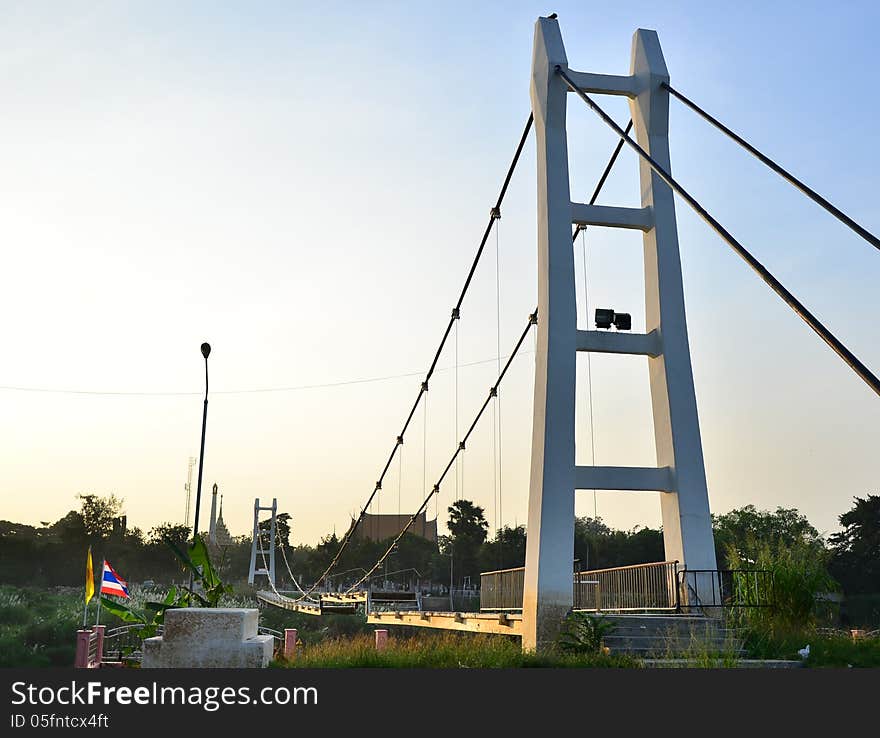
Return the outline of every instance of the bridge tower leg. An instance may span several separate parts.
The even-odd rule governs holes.
[[[567,69],[567,59],[557,21],[541,17],[536,22],[530,90],[536,137],[537,167],[538,322],[531,465],[523,607],[523,649],[533,650],[554,640],[559,624],[572,607],[573,591],[575,429],[576,333],[577,329],[574,264],[566,128],[567,87],[554,68],[558,64]]]
[[[567,85],[555,69],[557,64],[587,92],[629,96],[638,143],[668,168],[668,94],[659,86],[668,76],[656,32],[639,29],[633,37],[631,76],[597,75],[570,71],[557,20],[540,17],[535,25],[531,93],[537,145],[538,279],[538,324],[527,548],[523,606],[523,648],[530,651],[553,643],[562,620],[573,606],[574,493],[576,489],[651,490],[660,491],[666,557],[690,569],[716,569],[715,555],[687,334],[673,191],[641,162],[642,208],[614,208],[574,203],[570,200],[566,123]],[[576,353],[582,351],[645,355],[648,359],[658,465],[654,468],[577,466],[575,459],[575,407]],[[572,223],[643,230],[647,334],[611,333],[577,329]],[[697,579],[697,594],[705,586]]]
[[[251,553],[248,580],[249,584],[254,584],[255,575],[266,575],[270,585],[274,589],[276,580],[275,575],[276,527],[277,498],[273,498],[272,506],[260,506],[260,499],[256,497],[254,507],[254,518]],[[263,549],[263,538],[259,529],[259,519],[261,511],[271,511],[269,538],[269,549]],[[264,565],[258,569],[258,554],[261,562],[265,561]]]
[[[653,209],[654,227],[644,232],[643,241],[647,332],[656,331],[660,338],[659,355],[648,357],[657,465],[671,469],[673,488],[660,495],[666,559],[693,570],[714,570],[717,566],[687,330],[674,197],[672,189],[639,157],[642,207]],[[667,171],[671,171],[668,135],[669,93],[661,86],[669,77],[657,34],[651,30],[639,29],[634,33],[631,56],[631,73],[637,95],[629,101],[637,142]],[[707,601],[711,601],[712,575],[688,580]]]

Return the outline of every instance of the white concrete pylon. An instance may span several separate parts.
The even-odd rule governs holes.
[[[557,20],[539,17],[535,27],[532,74],[530,90],[536,137],[537,169],[538,321],[531,466],[523,608],[523,648],[530,651],[553,639],[561,621],[572,606],[573,586],[575,438],[576,312],[574,261],[571,235],[572,215],[570,196],[566,128],[567,85],[555,71],[556,64],[567,70],[567,60]]]
[[[589,206],[570,202],[566,123],[567,84],[556,71],[557,65],[587,92],[629,96],[638,143],[668,169],[668,94],[660,85],[669,78],[655,31],[639,30],[634,34],[630,77],[570,72],[557,20],[539,17],[535,29],[531,90],[537,149],[538,324],[529,509],[522,625],[523,649],[532,650],[552,643],[573,603],[574,489],[658,490],[661,500],[666,558],[692,570],[715,570],[716,564],[687,333],[673,192],[642,160],[640,164],[642,204],[640,209]],[[575,392],[577,351],[640,354],[648,359],[658,467],[578,467],[575,461]],[[577,330],[572,222],[643,230],[646,302],[646,334],[608,334]],[[703,591],[702,579],[696,577],[696,595]],[[711,576],[706,576],[706,596],[711,594]]]

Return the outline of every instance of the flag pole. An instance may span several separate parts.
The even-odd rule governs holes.
[[[96,619],[96,628],[99,623],[101,608],[101,600],[103,587],[104,577],[104,568],[106,565],[106,561],[105,559],[102,565],[102,570],[100,582],[97,592],[98,597]]]
[[[87,555],[84,603],[83,628],[85,628],[87,623],[87,614],[88,604],[90,600],[94,595],[94,583],[93,568],[91,552],[91,546],[89,546]]]

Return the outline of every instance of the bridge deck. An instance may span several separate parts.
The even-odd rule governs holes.
[[[307,614],[320,616],[322,614],[321,605],[315,602],[305,600],[298,602],[291,598],[287,598],[276,594],[270,591],[258,591],[256,594],[257,599],[271,605],[288,610]]]
[[[367,598],[367,591],[360,591],[351,593],[319,593],[321,602],[334,605],[348,605],[366,602]]]
[[[368,614],[367,619],[368,624],[385,625],[400,625],[471,632],[493,633],[522,637],[522,615],[509,613],[461,612],[431,612],[403,611],[381,612],[375,611]]]

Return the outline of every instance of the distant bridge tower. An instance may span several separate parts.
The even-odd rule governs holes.
[[[273,498],[272,506],[260,506],[260,500],[256,497],[254,507],[254,517],[252,547],[248,579],[249,584],[254,584],[256,575],[266,575],[270,584],[274,590],[276,580],[275,575],[276,527],[277,498]],[[270,526],[268,548],[263,548],[265,542],[259,526],[260,522],[259,518],[262,511],[271,511]],[[257,569],[258,557],[262,567]]]
[[[604,207],[570,202],[565,105],[569,87],[555,70],[557,64],[586,92],[628,96],[637,142],[668,171],[670,165],[668,141],[668,93],[660,85],[669,78],[656,32],[640,29],[634,33],[629,77],[570,71],[557,20],[541,17],[535,25],[531,93],[537,143],[538,261],[538,331],[523,619],[523,648],[533,649],[553,641],[561,621],[573,605],[572,570],[576,489],[651,490],[660,491],[665,557],[693,570],[714,570],[716,562],[687,332],[673,192],[644,161],[640,161],[641,208]],[[576,355],[578,351],[644,355],[648,361],[652,399],[657,468],[577,466],[575,459],[575,407]],[[647,334],[611,333],[577,329],[572,224],[630,228],[643,231],[646,316]],[[697,582],[697,593],[711,585],[709,576]]]

